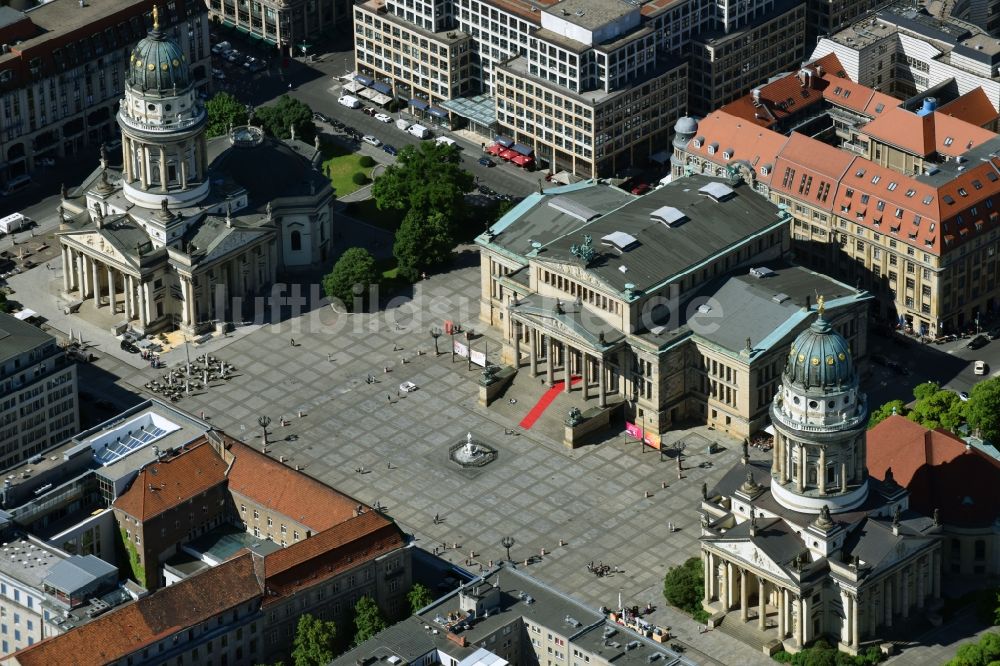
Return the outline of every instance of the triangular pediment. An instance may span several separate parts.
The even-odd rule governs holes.
[[[776,561],[763,549],[749,539],[733,541],[717,540],[706,540],[713,548],[722,551],[730,559],[744,563],[748,568],[766,573],[775,578],[793,582],[781,564]]]
[[[544,258],[538,257],[532,261],[552,272],[561,274],[570,279],[593,288],[607,294],[616,294],[618,290],[584,267],[580,261],[564,261],[552,258]]]
[[[99,230],[83,231],[59,234],[66,239],[72,239],[73,243],[68,243],[71,245],[75,244],[89,250],[91,254],[106,258],[107,262],[112,262],[138,269],[139,265],[129,250],[124,249],[113,237],[103,235]]]

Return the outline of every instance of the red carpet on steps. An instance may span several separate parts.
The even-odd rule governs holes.
[[[530,429],[563,389],[564,385],[564,381],[556,381],[552,387],[544,394],[522,420],[519,425],[525,429]],[[573,377],[571,380],[571,387],[580,381],[581,377]]]

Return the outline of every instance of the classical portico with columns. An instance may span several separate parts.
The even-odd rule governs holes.
[[[941,529],[936,520],[908,510],[908,492],[893,481],[891,470],[882,481],[869,477],[865,462],[865,439],[869,413],[848,342],[827,322],[821,298],[812,324],[793,341],[770,411],[776,439],[771,460],[751,460],[745,446],[742,460],[711,490],[703,486],[701,551],[705,581],[703,607],[712,614],[710,622],[745,639],[749,636],[770,653],[781,649],[795,653],[821,637],[852,654],[891,635],[893,626],[905,625],[912,615],[934,615],[941,584]]]
[[[240,321],[254,316],[255,299],[268,293],[280,273],[315,268],[330,260],[333,194],[329,181],[318,172],[319,146],[297,140],[279,141],[252,126],[230,128],[224,136],[206,139],[207,115],[190,78],[185,58],[177,44],[160,31],[155,10],[153,30],[133,48],[117,120],[122,132],[122,166],[114,168],[103,148],[99,168],[75,191],[63,190],[60,208],[64,299],[89,303],[142,334],[177,328],[193,335],[222,322]]]

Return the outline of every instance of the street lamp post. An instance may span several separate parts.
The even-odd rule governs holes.
[[[471,351],[471,331],[465,331],[466,347],[468,364],[468,370],[471,371],[472,370]]]
[[[432,327],[430,330],[430,334],[434,341],[435,356],[439,356],[440,354],[438,346],[438,339],[443,332],[437,327]]]
[[[258,423],[262,429],[262,452],[266,453],[268,442],[267,438],[268,434],[267,429],[271,422],[271,418],[267,416],[261,416],[256,419]]]
[[[506,556],[508,561],[512,560],[511,559],[510,554],[510,549],[514,546],[516,542],[514,538],[510,536],[506,536],[501,539],[501,546],[506,549]]]

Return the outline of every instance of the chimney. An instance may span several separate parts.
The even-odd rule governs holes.
[[[921,116],[922,126],[921,130],[922,134],[924,152],[928,155],[935,151],[936,144],[934,112]]]

